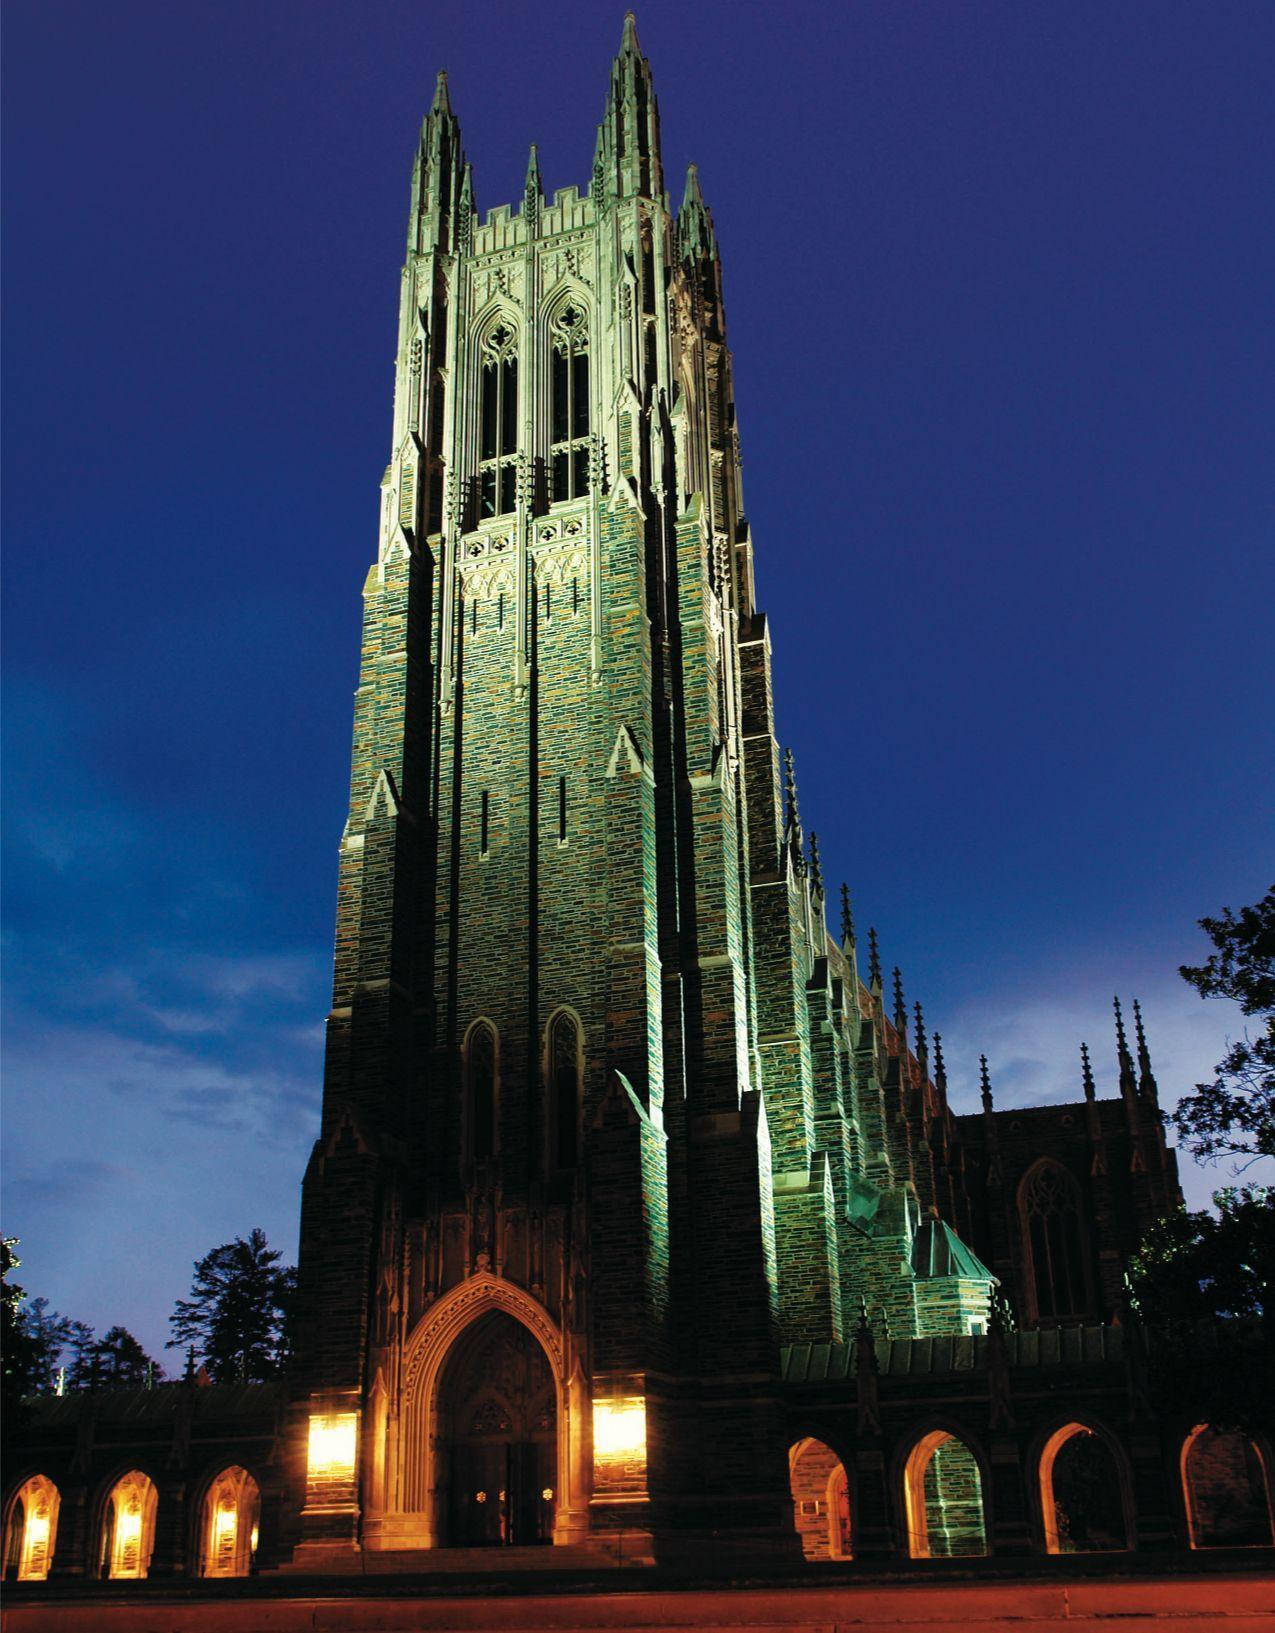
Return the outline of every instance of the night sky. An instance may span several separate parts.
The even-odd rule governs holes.
[[[1108,0],[750,5],[647,0],[637,23],[656,78],[670,191],[696,160],[722,248],[759,602],[772,619],[779,724],[826,864],[943,1036],[958,1110],[976,1104],[977,1054],[988,1051],[999,1105],[1079,1096],[1078,1041],[1093,1048],[1101,1093],[1115,1093],[1110,995],[1141,996],[1166,1096],[1209,1073],[1238,1017],[1187,989],[1175,967],[1208,951],[1196,918],[1258,898],[1272,877],[1272,523],[1275,512],[1275,4]],[[72,1317],[127,1325],[156,1353],[198,1255],[257,1224],[293,1256],[301,1176],[316,1125],[363,578],[375,550],[377,484],[388,457],[396,311],[413,143],[439,67],[447,67],[482,210],[520,197],[529,141],[537,140],[547,189],[586,182],[623,6],[198,0],[150,4],[12,0],[4,8],[5,1232],[22,1236],[23,1283]],[[1228,1175],[1185,1166],[1192,1201]]]

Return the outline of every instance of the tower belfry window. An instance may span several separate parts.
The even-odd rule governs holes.
[[[589,485],[588,441],[590,428],[588,331],[586,315],[574,302],[567,303],[558,314],[551,328],[551,462],[552,496],[554,502],[586,495]]]
[[[517,482],[518,361],[515,335],[508,325],[501,323],[494,328],[483,344],[481,359],[480,406],[479,512],[482,519],[510,513],[515,509]]]

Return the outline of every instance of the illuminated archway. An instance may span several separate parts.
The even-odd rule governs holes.
[[[5,1558],[6,1576],[12,1571],[18,1580],[43,1580],[48,1576],[55,1546],[60,1495],[54,1483],[43,1475],[35,1475],[24,1481],[11,1501],[6,1528]]]
[[[912,1558],[951,1557],[987,1554],[987,1547],[982,1482],[978,1459],[964,1442],[944,1429],[935,1429],[918,1441],[908,1457],[904,1472],[904,1496],[909,1553]]]
[[[260,1514],[260,1492],[257,1482],[246,1470],[236,1465],[226,1469],[211,1482],[204,1502],[201,1519],[200,1574],[207,1577],[237,1577],[249,1575],[257,1546]]]
[[[1198,1549],[1214,1547],[1270,1547],[1275,1541],[1269,1471],[1258,1443],[1237,1431],[1224,1432],[1201,1423],[1188,1436],[1181,1451],[1180,1470],[1191,1548]]]
[[[1046,1552],[1055,1553],[1122,1551],[1131,1547],[1127,1486],[1122,1464],[1106,1438],[1082,1423],[1073,1421],[1059,1428],[1046,1442],[1039,1460],[1040,1499]]]
[[[448,1527],[442,1505],[445,1481],[441,1460],[439,1390],[443,1369],[460,1334],[490,1311],[504,1312],[522,1324],[545,1352],[554,1386],[556,1422],[556,1469],[554,1542],[581,1541],[587,1532],[588,1477],[586,1463],[590,1392],[578,1359],[568,1366],[563,1335],[545,1307],[518,1285],[482,1270],[450,1290],[431,1307],[410,1337],[405,1358],[397,1504],[405,1519],[394,1528],[415,1546],[438,1547]]]
[[[148,1573],[154,1543],[157,1491],[152,1481],[142,1471],[132,1470],[114,1484],[107,1500],[102,1529],[101,1561],[104,1575],[114,1579],[144,1578]]]
[[[822,1441],[808,1436],[790,1448],[789,1461],[794,1523],[801,1541],[804,1558],[810,1560],[852,1558],[848,1481],[845,1467],[834,1451]]]

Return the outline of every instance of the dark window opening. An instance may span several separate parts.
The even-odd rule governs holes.
[[[487,856],[489,849],[489,791],[483,790],[481,796],[480,835],[480,851],[483,856]]]
[[[560,777],[558,791],[558,840],[560,844],[565,843],[567,838],[567,793],[565,777]]]

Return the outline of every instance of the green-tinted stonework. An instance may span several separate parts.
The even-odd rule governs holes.
[[[53,1574],[95,1574],[113,1479],[136,1467],[158,1488],[153,1574],[199,1573],[207,1553],[209,1491],[230,1460],[260,1489],[259,1569],[352,1569],[372,1550],[419,1570],[427,1550],[500,1540],[589,1545],[592,1556],[786,1567],[806,1557],[888,1560],[1045,1550],[1051,1531],[1037,1476],[1050,1436],[1083,1411],[1116,1448],[1131,1547],[1168,1547],[1188,1529],[1175,1498],[1185,1427],[1150,1414],[1139,1333],[1121,1312],[1123,1267],[1147,1224],[1180,1196],[1139,1014],[1135,1057],[1117,1014],[1118,1098],[1099,1100],[1086,1054],[1076,1104],[995,1111],[986,1074],[981,1114],[952,1115],[942,1054],[897,976],[885,991],[875,936],[860,950],[847,897],[831,934],[817,845],[803,824],[794,766],[775,738],[770,631],[756,599],[717,240],[693,166],[675,211],[666,191],[652,78],[630,17],[614,62],[588,188],[544,196],[533,148],[522,202],[480,214],[443,75],[415,152],[400,307],[392,436],[364,602],[348,814],[340,840],[335,965],[319,1136],[304,1178],[294,1354],[285,1387],[205,1401],[190,1379],[161,1408],[97,1394],[37,1411],[6,1478],[9,1529],[22,1480],[52,1480],[65,1516]]]
[[[848,1341],[863,1310],[882,1339],[983,1332],[994,1276],[958,1235],[977,1231],[941,1069],[930,1075],[925,1034],[860,979],[853,926],[829,935],[820,870],[774,730],[769,631],[756,603],[717,241],[693,166],[676,213],[666,191],[652,78],[630,18],[613,69],[589,187],[544,198],[533,148],[522,205],[479,214],[444,76],[425,120],[414,166],[400,312],[392,456],[383,481],[378,556],[368,575],[349,814],[345,830],[323,1130],[304,1188],[298,1363],[292,1381],[298,1422],[333,1392],[386,1401],[347,1522],[366,1536],[441,1541],[434,1498],[394,1471],[420,1453],[409,1441],[412,1337],[437,1302],[483,1276],[517,1287],[554,1323],[582,1401],[623,1386],[644,1396],[650,1468],[625,1523],[791,1537],[786,1431],[777,1383],[781,1345]],[[617,1523],[591,1492],[587,1425],[569,1436],[579,1478],[556,1520],[562,1539]],[[579,1047],[577,1128],[564,1134],[553,1025],[567,1012]],[[917,1231],[941,1213],[961,1263],[917,1265]],[[474,1038],[495,1058],[493,1131],[475,1102]],[[569,423],[559,399],[569,366],[576,398]]]

